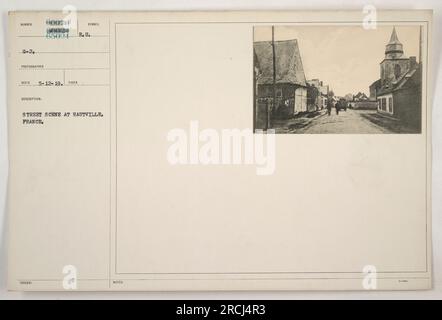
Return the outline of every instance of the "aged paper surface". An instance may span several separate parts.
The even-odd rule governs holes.
[[[431,287],[431,97],[428,87],[432,11],[379,11],[374,25],[367,25],[362,12],[285,12],[84,12],[65,14],[58,12],[11,12],[9,16],[9,145],[10,167],[9,190],[9,289],[16,290],[394,290],[427,289]]]

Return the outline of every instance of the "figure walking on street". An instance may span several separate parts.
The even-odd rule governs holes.
[[[331,115],[331,111],[333,103],[332,103],[331,99],[328,99],[327,104],[327,113],[329,117]]]
[[[336,111],[336,115],[338,115],[340,110],[340,106],[341,102],[339,101],[337,101],[335,107]]]

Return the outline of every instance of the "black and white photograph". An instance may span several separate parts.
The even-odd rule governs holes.
[[[338,25],[324,26],[255,26],[254,31],[254,131],[272,129],[275,133],[342,134],[421,133],[422,123],[422,31],[420,26],[408,25],[380,25],[372,29],[364,28],[362,24],[357,26]]]

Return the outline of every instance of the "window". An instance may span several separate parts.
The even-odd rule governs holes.
[[[401,68],[399,64],[396,64],[394,67],[394,74],[396,79],[398,79],[400,77],[401,73]]]
[[[389,97],[388,102],[388,111],[389,113],[393,113],[393,101],[392,97]]]
[[[282,90],[283,89],[279,88],[277,89],[276,90],[276,97],[281,98],[282,98]]]

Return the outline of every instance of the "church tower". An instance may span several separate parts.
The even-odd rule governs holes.
[[[410,68],[410,59],[405,57],[402,43],[399,40],[395,28],[393,28],[391,36],[389,41],[386,46],[385,52],[385,56],[384,60],[380,63],[381,73],[381,85],[387,87],[395,84]]]

